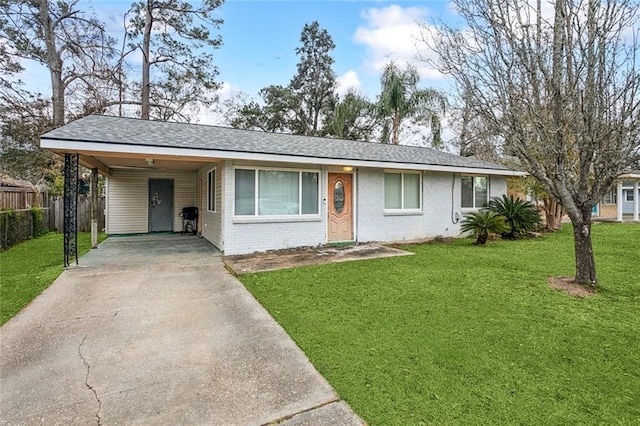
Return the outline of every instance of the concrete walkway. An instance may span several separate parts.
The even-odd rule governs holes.
[[[226,266],[239,275],[256,272],[293,268],[302,266],[380,258],[414,255],[413,253],[391,247],[370,243],[341,247],[323,246],[276,250],[260,253],[244,255],[226,256],[224,260]]]
[[[0,423],[5,424],[128,425],[165,424],[258,425],[280,422],[287,425],[357,425],[363,423],[337,395],[283,330],[237,280],[227,273],[217,252],[203,240],[192,236],[166,235],[122,238],[111,238],[81,259],[79,267],[67,270],[32,303],[0,329]]]

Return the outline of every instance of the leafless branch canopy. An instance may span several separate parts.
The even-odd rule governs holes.
[[[441,23],[435,31],[423,25],[423,40],[438,53],[439,61],[434,65],[442,72],[451,76],[464,92],[473,114],[491,125],[493,132],[504,139],[506,153],[517,155],[530,173],[539,179],[549,193],[562,202],[571,218],[582,218],[601,198],[616,177],[640,159],[640,107],[639,6],[636,0],[558,0],[549,3],[538,0],[453,0],[458,12],[466,21],[467,27],[455,28]]]

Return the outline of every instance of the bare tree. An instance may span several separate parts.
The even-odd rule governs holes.
[[[70,91],[81,91],[89,79],[109,79],[111,75],[109,61],[112,51],[113,40],[107,36],[101,23],[77,8],[78,0],[53,2],[46,0],[7,0],[0,3],[0,43],[5,51],[5,55],[14,61],[31,60],[45,66],[49,70],[52,94],[52,121],[54,128],[65,124],[65,101]]]
[[[453,0],[458,12],[466,20],[467,28],[455,28],[442,24],[436,32],[423,37],[439,55],[438,69],[453,77],[460,86],[471,88],[473,108],[504,138],[505,149],[517,155],[528,172],[539,180],[545,190],[564,207],[573,224],[577,282],[596,284],[597,278],[591,238],[591,210],[621,173],[640,158],[640,104],[639,45],[636,25],[640,18],[638,2],[631,0],[558,0],[548,3],[519,0]]]
[[[60,170],[58,156],[47,150],[41,149],[38,144],[40,134],[52,128],[50,102],[44,99],[39,95],[34,95],[24,90],[16,84],[10,85],[1,84],[0,89],[0,170],[14,178],[26,180],[32,183],[36,189],[45,184],[50,188],[51,192],[55,192],[55,182]]]
[[[451,127],[458,136],[453,140],[453,144],[458,147],[461,156],[473,156],[481,160],[499,163],[511,168],[519,169],[523,166],[519,160],[515,161],[511,152],[505,150],[505,146],[502,135],[496,133],[496,128],[483,114],[476,112],[473,100],[473,94],[470,88],[462,88],[459,94],[461,105],[455,105],[449,108],[452,110]],[[545,190],[535,177],[528,176],[524,178],[514,178],[511,182],[523,193],[531,195],[534,199],[537,206],[544,212],[546,230],[555,231],[561,229],[562,219],[565,213],[562,204]]]
[[[185,113],[186,106],[210,105],[218,99],[214,92],[220,86],[215,81],[218,71],[213,62],[213,56],[202,48],[217,48],[223,43],[220,36],[212,37],[210,28],[218,29],[223,21],[213,16],[216,9],[222,4],[222,0],[204,0],[196,7],[190,2],[182,0],[141,0],[133,3],[129,16],[127,36],[131,50],[139,50],[142,54],[141,81],[140,86],[141,118],[148,119],[153,115],[160,120],[178,119],[188,122],[188,117]],[[151,106],[155,107],[155,114],[152,114]]]
[[[461,88],[457,97],[452,97],[449,107],[449,126],[456,136],[451,142],[457,148],[460,155],[465,157],[474,156],[485,161],[496,161],[503,152],[503,146],[502,137],[494,133],[493,127],[483,119],[482,115],[475,111],[473,103],[473,94],[470,88]]]

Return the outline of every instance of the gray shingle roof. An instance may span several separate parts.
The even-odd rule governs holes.
[[[92,115],[77,120],[43,135],[42,139],[159,147],[173,147],[200,150],[215,150],[236,152],[344,160],[354,160],[396,163],[433,165],[500,170],[510,170],[503,166],[474,159],[441,152],[429,148],[391,145],[377,143],[273,133],[237,129],[215,126],[154,121],[97,115]]]

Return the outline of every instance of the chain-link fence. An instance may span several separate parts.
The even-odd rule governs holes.
[[[9,210],[11,209],[0,210],[0,249],[5,249],[27,239],[34,238],[49,231],[48,208],[43,209],[37,208],[22,210]]]

